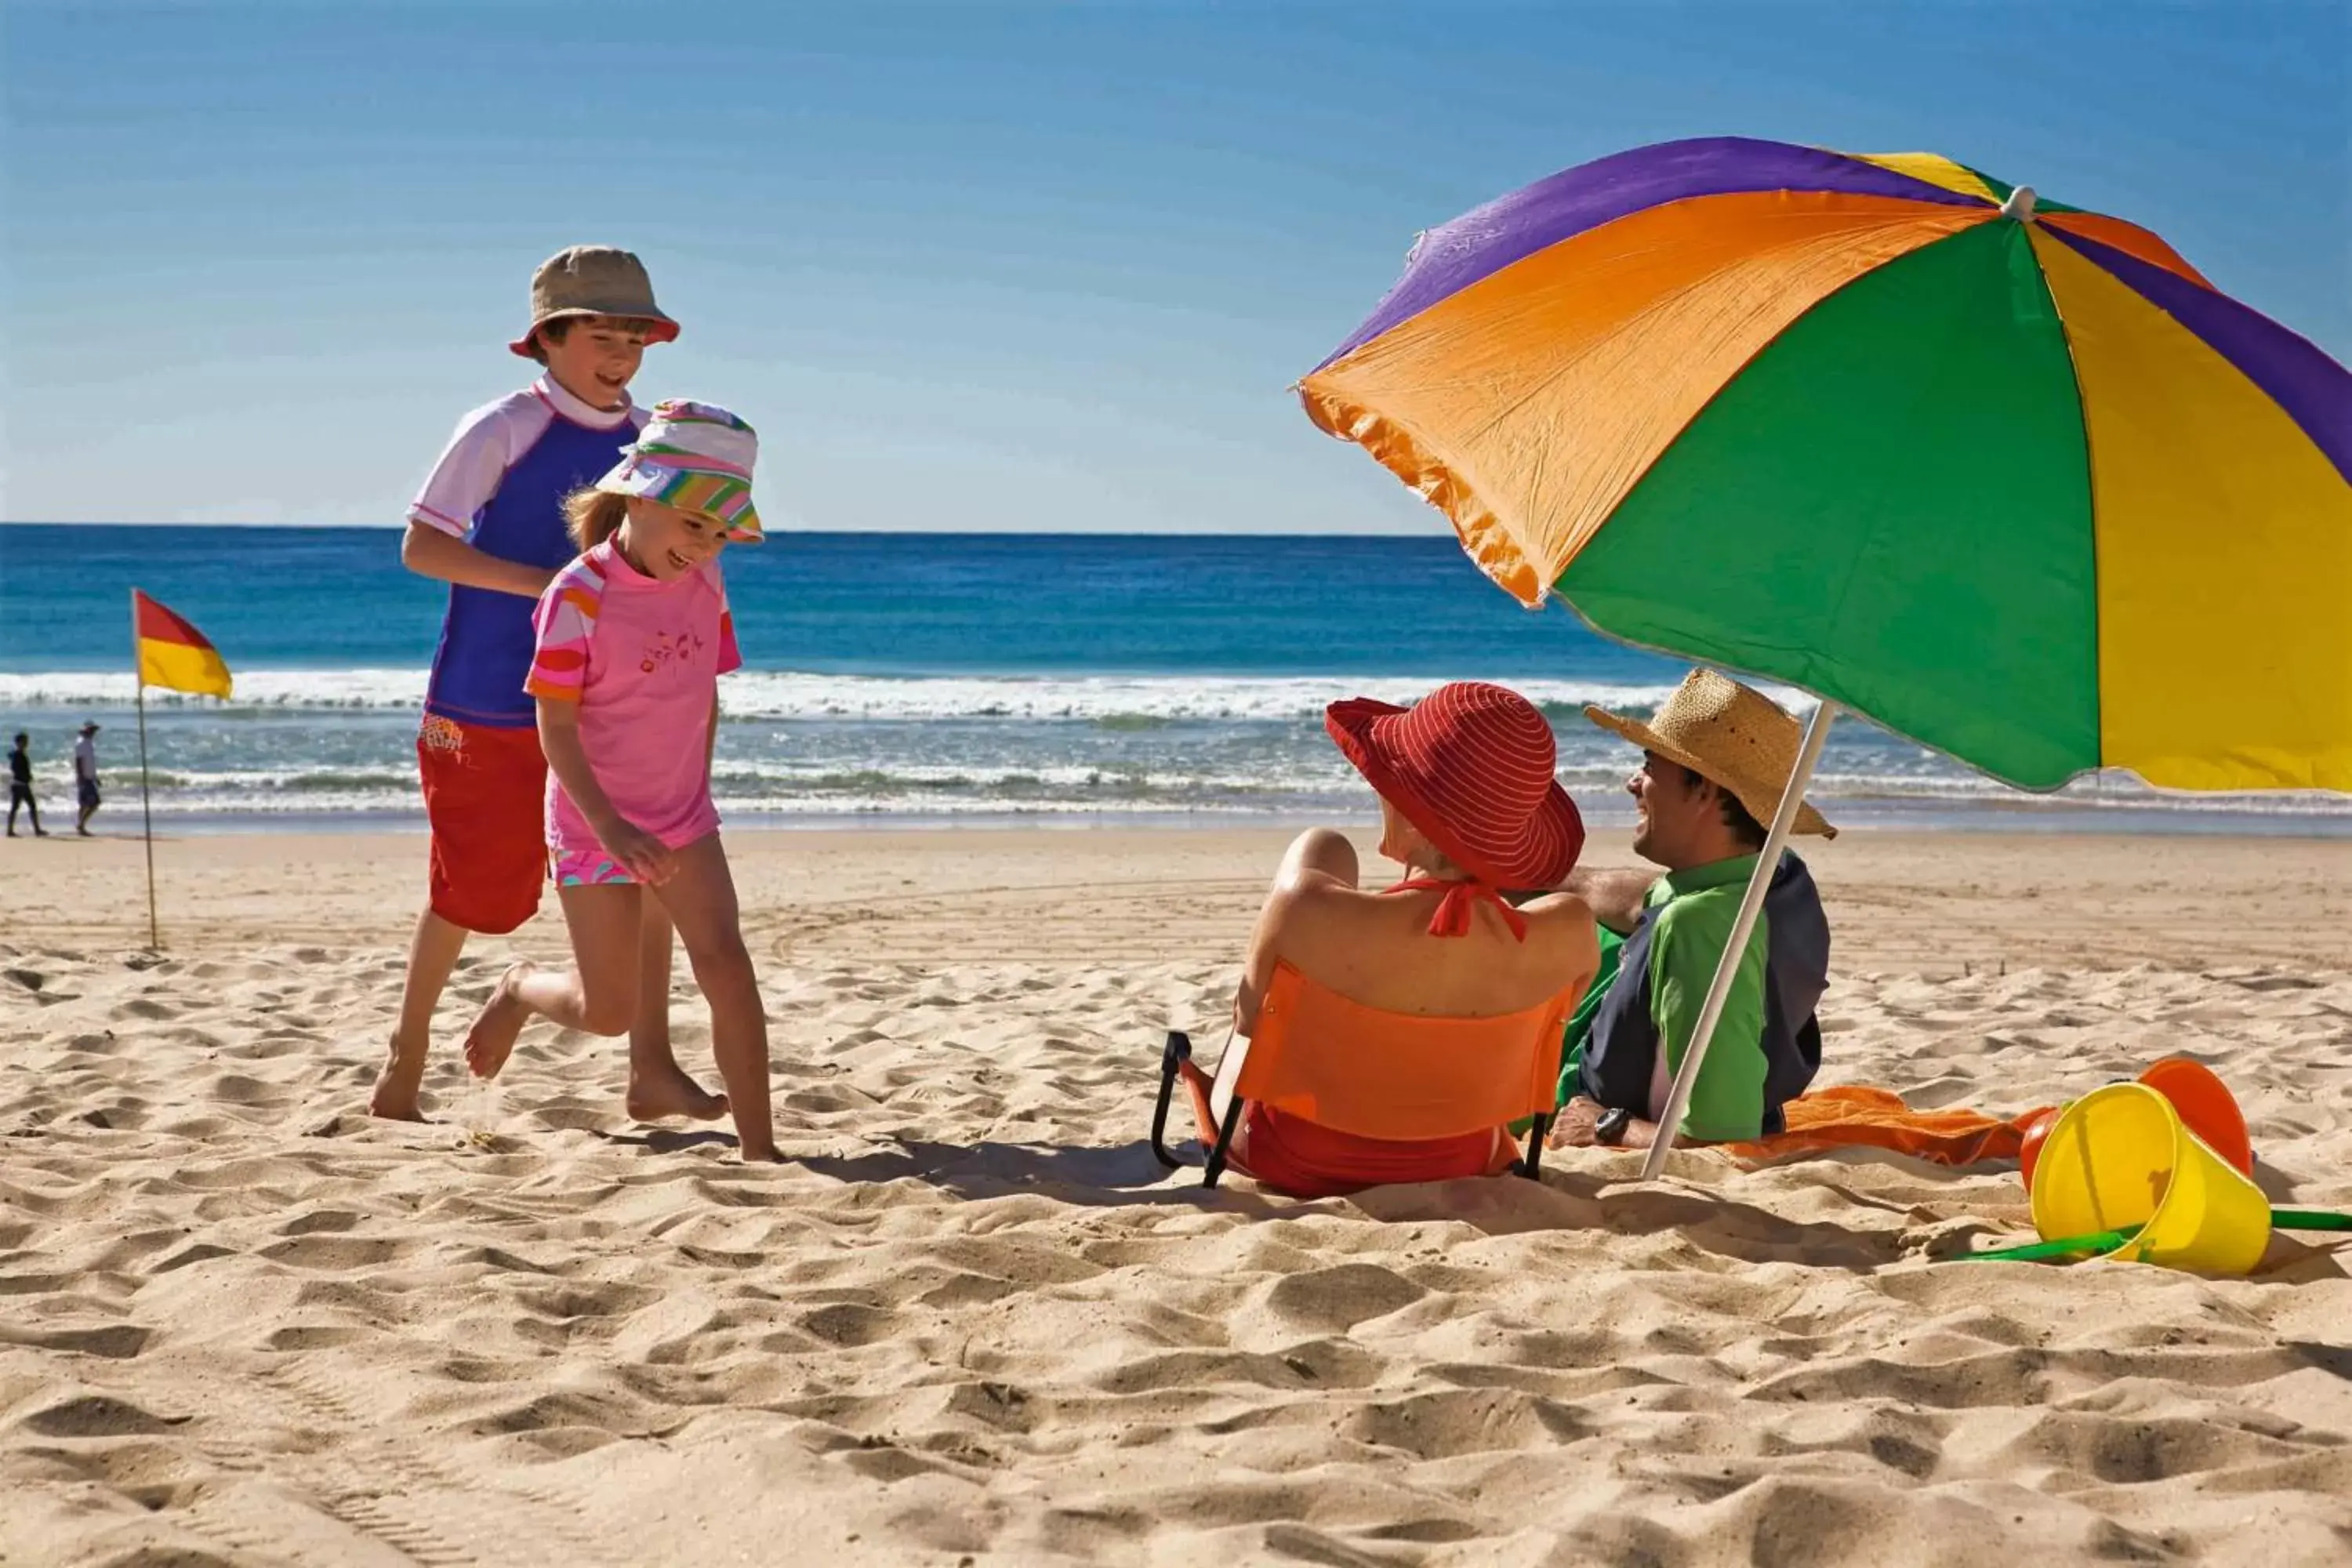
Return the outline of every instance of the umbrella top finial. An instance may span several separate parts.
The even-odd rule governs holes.
[[[2000,213],[2003,217],[2015,221],[2027,222],[2033,219],[2037,194],[2029,185],[2015,186],[2000,205]]]

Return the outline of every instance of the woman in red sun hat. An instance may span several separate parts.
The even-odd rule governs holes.
[[[1443,685],[1410,710],[1362,698],[1331,705],[1326,729],[1381,797],[1382,855],[1406,868],[1405,878],[1380,891],[1360,887],[1357,851],[1339,831],[1311,828],[1290,845],[1260,915],[1235,1003],[1237,1034],[1250,1037],[1278,963],[1362,1006],[1402,1015],[1475,1019],[1516,1013],[1589,984],[1600,963],[1592,913],[1580,898],[1550,892],[1515,906],[1503,895],[1559,887],[1575,864],[1585,837],[1577,809],[1554,780],[1555,742],[1547,720],[1524,697],[1496,685],[1465,682]],[[1270,1187],[1308,1196],[1380,1184],[1495,1173],[1511,1159],[1511,1142],[1502,1131],[1422,1142],[1368,1140],[1253,1104],[1234,1141],[1234,1164]],[[1197,1096],[1207,1081],[1187,1066]]]

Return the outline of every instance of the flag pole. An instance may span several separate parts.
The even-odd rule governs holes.
[[[131,591],[134,688],[140,750],[143,839],[145,853],[147,896],[150,916],[150,952],[160,952],[160,936],[156,901],[148,749],[143,694],[145,685],[139,645],[138,615],[139,590],[134,586]]]
[[[1643,1183],[1654,1181],[1661,1174],[1685,1114],[1701,1067],[1727,1002],[1729,989],[1800,811],[1838,708],[1835,703],[1822,699],[1805,724],[1799,755],[1769,828],[1669,1093],[1641,1174]]]

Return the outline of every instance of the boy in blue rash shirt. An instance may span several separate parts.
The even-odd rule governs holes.
[[[572,247],[541,264],[531,281],[531,328],[509,349],[547,367],[535,384],[466,416],[410,510],[401,558],[411,572],[450,584],[450,600],[432,668],[417,752],[431,837],[429,900],[412,938],[398,1022],[370,1103],[375,1116],[421,1121],[418,1100],[433,1014],[469,932],[509,933],[536,913],[547,872],[542,819],[546,776],[533,700],[523,689],[533,647],[531,615],[540,592],[575,554],[562,503],[614,466],[646,420],[626,394],[647,343],[672,341],[679,329],[656,304],[647,273],[634,254],[603,247]],[[649,906],[643,932],[640,1013],[631,1031],[627,1112],[635,1119],[720,1117],[728,1101],[701,1089],[674,1060],[667,1030],[671,927]]]

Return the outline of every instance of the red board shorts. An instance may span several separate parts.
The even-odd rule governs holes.
[[[499,728],[464,724],[440,715],[427,714],[417,742],[424,796],[431,830],[430,904],[436,913],[469,932],[503,935],[519,928],[537,912],[547,871],[544,795],[547,770],[535,727]]]

